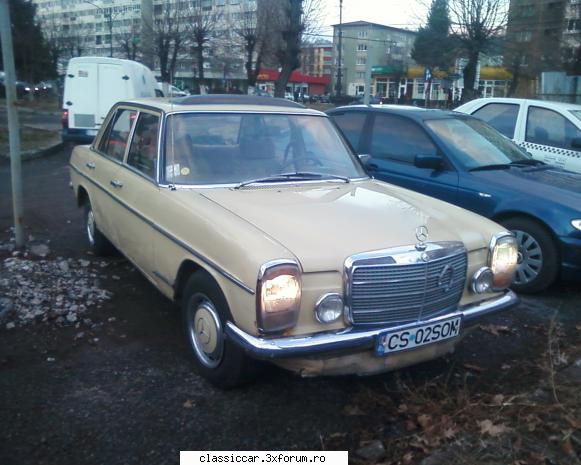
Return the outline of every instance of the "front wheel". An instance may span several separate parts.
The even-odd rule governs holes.
[[[231,319],[230,311],[225,298],[219,287],[211,277],[204,272],[196,272],[189,279],[184,289],[182,303],[182,310],[183,322],[187,340],[198,372],[215,386],[223,388],[230,388],[242,385],[254,379],[257,372],[258,362],[249,358],[241,349],[226,339],[224,330],[226,322]]]
[[[547,288],[557,279],[559,268],[559,261],[558,250],[550,233],[546,228],[533,220],[516,217],[502,222],[503,226],[512,231],[516,238],[518,247],[518,264],[512,286],[515,291],[525,293],[537,293]]]

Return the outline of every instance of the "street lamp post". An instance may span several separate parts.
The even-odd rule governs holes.
[[[336,93],[337,96],[340,96],[342,92],[342,8],[343,0],[340,0],[340,19],[339,26],[338,49],[338,57],[337,72]]]

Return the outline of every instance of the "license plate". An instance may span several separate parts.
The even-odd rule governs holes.
[[[86,134],[91,136],[95,136],[96,135],[98,131],[96,130],[90,129],[92,130],[86,130]]]
[[[407,350],[453,338],[459,335],[461,326],[461,316],[457,316],[450,318],[441,320],[435,323],[423,324],[400,330],[381,333],[378,337],[375,349],[376,355],[381,356],[387,355],[395,352]]]

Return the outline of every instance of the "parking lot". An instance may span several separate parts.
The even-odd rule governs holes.
[[[0,328],[0,462],[4,464],[154,464],[177,463],[179,450],[349,450],[353,463],[449,463],[578,464],[581,451],[581,399],[578,391],[581,378],[581,292],[578,285],[560,283],[538,296],[524,297],[519,308],[490,320],[465,339],[457,352],[449,357],[392,373],[367,378],[347,377],[303,379],[269,366],[256,383],[240,389],[220,392],[196,375],[189,360],[176,307],[155,290],[129,263],[119,256],[104,260],[87,255],[79,213],[68,185],[67,152],[24,163],[26,227],[34,245],[48,245],[47,256],[12,257],[10,249],[0,250],[0,277],[6,277],[8,261],[27,259],[37,262],[44,259],[49,270],[67,259],[70,266],[88,267],[101,288],[112,295],[77,314],[74,321],[50,319],[8,329],[5,321]],[[0,242],[8,244],[12,222],[8,163],[2,162],[0,169]]]

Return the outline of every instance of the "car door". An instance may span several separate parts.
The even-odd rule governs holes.
[[[82,167],[86,174],[93,182],[96,188],[92,190],[90,199],[94,210],[98,227],[113,244],[119,247],[119,239],[116,228],[116,224],[124,219],[127,212],[119,201],[118,188],[116,181],[123,162],[131,129],[137,113],[134,109],[126,108],[118,108],[110,117],[106,130],[89,153],[84,167]]]
[[[581,172],[581,149],[573,145],[573,140],[581,138],[581,130],[563,115],[552,109],[544,108],[532,104],[527,106],[526,120],[525,139],[522,146],[536,158],[549,164],[573,171]]]
[[[361,149],[372,157],[367,165],[370,174],[381,180],[423,193],[452,203],[456,201],[458,181],[458,173],[442,154],[431,138],[419,124],[411,119],[395,115],[378,112],[373,115],[370,138],[365,138],[362,142],[368,146]],[[415,165],[414,160],[417,155],[442,157],[442,165],[441,169],[420,168]]]
[[[507,137],[511,139],[515,140],[515,130],[517,126],[517,122],[521,106],[517,103],[504,103],[496,102],[486,104],[471,113],[472,115],[484,121]]]
[[[154,227],[157,223],[155,215],[156,198],[160,196],[156,179],[159,132],[160,128],[160,114],[156,112],[147,110],[140,110],[135,124],[124,165],[115,175],[115,182],[117,186],[117,195],[129,213],[122,220],[115,225],[120,247],[123,253],[151,279],[155,279],[154,254],[154,243],[157,236]]]

